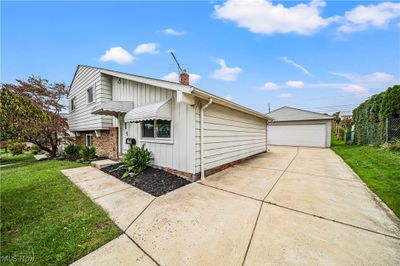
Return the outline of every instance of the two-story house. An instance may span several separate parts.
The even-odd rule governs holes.
[[[116,159],[120,158],[123,153],[133,145],[145,145],[153,154],[154,160],[153,165],[192,179],[203,178],[208,174],[217,171],[251,156],[266,151],[267,141],[267,128],[268,116],[189,85],[189,76],[186,72],[180,73],[180,83],[172,82],[124,73],[95,67],[79,65],[75,73],[68,96],[70,109],[69,118],[69,129],[74,135],[78,144],[90,146],[95,146],[98,155]]]

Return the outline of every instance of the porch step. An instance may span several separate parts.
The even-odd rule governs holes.
[[[115,161],[108,159],[104,159],[106,160],[102,160],[92,161],[91,164],[92,166],[97,168],[99,169],[110,166],[111,165],[117,164],[118,162],[119,161]]]

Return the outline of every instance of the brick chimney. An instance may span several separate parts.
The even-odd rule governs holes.
[[[180,84],[187,85],[189,85],[189,74],[187,73],[185,69],[183,69],[183,70],[180,74],[179,79],[180,77]]]

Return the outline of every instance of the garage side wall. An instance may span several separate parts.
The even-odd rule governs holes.
[[[210,169],[232,162],[266,151],[266,120],[215,104],[211,104],[205,111],[204,116],[204,127],[205,159],[205,170]],[[196,104],[196,163],[195,169],[197,174],[201,171],[200,167],[201,163],[200,158],[200,107],[207,102],[203,102]]]

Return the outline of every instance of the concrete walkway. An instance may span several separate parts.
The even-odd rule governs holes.
[[[148,265],[221,265],[310,264],[398,265],[400,261],[400,222],[388,208],[377,199],[342,160],[330,149],[282,147],[272,147],[271,152],[259,156],[242,164],[208,177],[206,181],[191,184],[160,197],[155,198],[91,167],[78,168],[62,171],[90,197],[107,211],[112,219],[125,231],[123,235],[76,262],[75,265]]]

